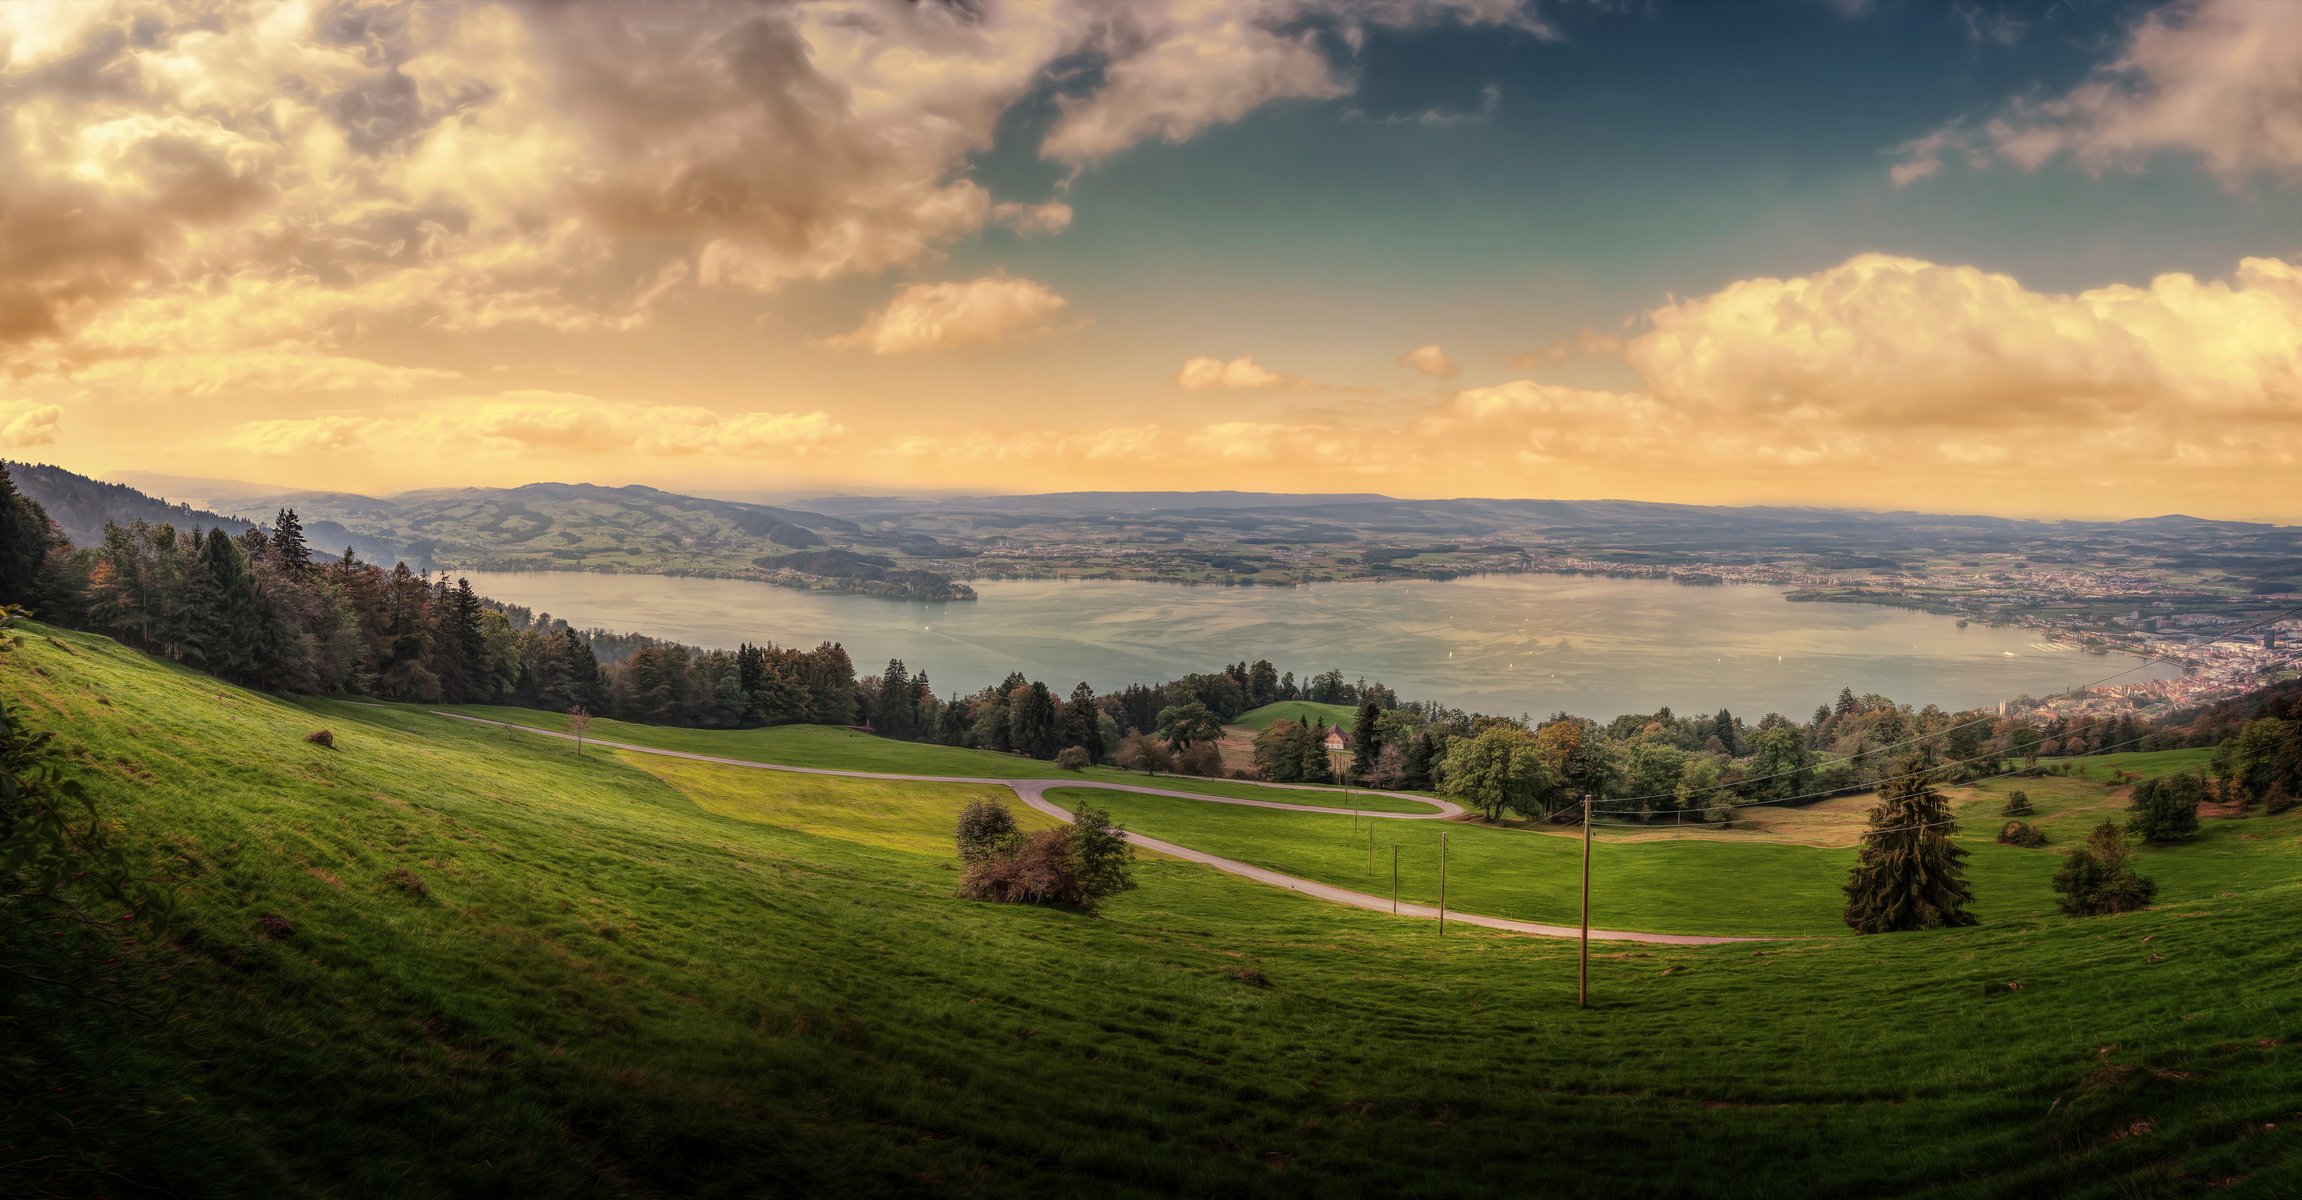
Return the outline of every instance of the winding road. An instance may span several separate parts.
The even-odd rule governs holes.
[[[1346,810],[1330,806],[1287,803],[1110,782],[908,774],[794,766],[659,748],[588,737],[588,744],[629,752],[775,772],[863,779],[1002,786],[1012,790],[1025,805],[1067,824],[1073,815],[1044,795],[1051,788],[1080,787],[1247,807],[1332,814]],[[1326,901],[1381,912],[1393,912],[1393,900],[1267,869],[1130,831],[1124,836],[1139,848],[1216,868],[1226,873]],[[1554,925],[1448,910],[1445,915],[1448,921],[1514,933],[1553,938],[1580,938],[1580,927]],[[1670,934],[1592,929],[1591,940],[1671,945],[1712,945],[1774,940],[1766,938]],[[1432,806],[1431,811],[1402,813],[1358,811],[1363,818],[1391,820],[1451,820],[1467,815],[1463,807],[1445,799],[1398,793],[1368,793]],[[574,734],[435,709],[433,715],[569,741],[577,740]],[[1435,906],[1400,902],[1396,915],[1435,920],[1441,913]],[[1254,786],[1270,789],[1324,791],[1303,785],[1260,783]]]

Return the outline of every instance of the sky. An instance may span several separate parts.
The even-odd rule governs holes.
[[[2302,4],[2285,0],[1763,0],[580,0],[449,3],[0,0],[0,454],[100,474],[139,470],[358,492],[561,480],[727,493],[1210,489],[1797,504],[2082,517],[2197,515],[2302,522]]]

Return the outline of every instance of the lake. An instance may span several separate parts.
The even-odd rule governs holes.
[[[810,647],[825,640],[843,642],[863,674],[875,673],[893,656],[928,672],[939,693],[972,692],[1018,669],[1065,693],[1082,679],[1101,691],[1263,657],[1300,678],[1330,669],[1387,683],[1403,696],[1502,714],[1573,712],[1605,720],[1621,712],[1731,710],[1752,719],[1774,710],[1801,720],[1844,687],[1956,710],[2083,684],[2141,664],[2143,659],[2041,648],[2041,634],[1881,606],[1791,602],[1773,588],[1559,575],[1485,576],[1453,580],[1332,583],[1296,587],[1198,587],[1136,582],[979,581],[975,603],[929,603],[790,589],[749,581],[565,572],[466,572],[481,594],[565,619],[579,628],[603,627],[724,649],[746,641]],[[2121,681],[2179,674],[2179,668],[2151,664]]]

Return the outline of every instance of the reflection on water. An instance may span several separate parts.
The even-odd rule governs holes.
[[[940,692],[972,691],[1018,670],[1065,690],[1082,679],[1101,690],[1264,657],[1300,677],[1333,668],[1390,684],[1405,696],[1505,714],[1572,711],[1604,719],[1624,712],[1733,710],[1752,719],[1771,709],[1801,719],[1843,687],[1952,708],[1989,704],[2024,693],[2040,695],[2135,667],[2141,660],[2038,645],[2038,634],[1877,606],[1789,602],[1771,588],[1547,575],[1317,585],[1288,589],[1049,581],[977,583],[977,602],[941,604],[800,591],[747,581],[555,572],[471,574],[480,593],[569,620],[718,648],[749,641],[810,646],[825,639],[843,642],[866,674],[894,656],[928,672]],[[2179,672],[2153,664],[2121,678],[2130,681]]]

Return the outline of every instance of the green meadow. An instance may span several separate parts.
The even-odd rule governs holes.
[[[1282,719],[1302,723],[1318,721],[1329,727],[1340,725],[1348,729],[1356,719],[1356,709],[1349,705],[1320,703],[1302,700],[1287,700],[1265,705],[1242,714],[1230,724],[1257,732]]]
[[[959,901],[948,835],[960,805],[997,787],[814,777],[600,750],[396,708],[288,702],[237,690],[91,637],[32,628],[0,664],[9,701],[59,740],[132,854],[174,897],[93,984],[0,989],[0,1193],[14,1195],[425,1196],[1051,1195],[2280,1196],[2302,1189],[2302,983],[2293,948],[2302,908],[2288,818],[2215,822],[2198,844],[2142,856],[2164,902],[2145,913],[2083,921],[2058,918],[2028,881],[2052,871],[2053,853],[1975,850],[1978,928],[1858,939],[1831,928],[1844,852],[1730,839],[1615,840],[1601,846],[1602,919],[1615,925],[1819,935],[1755,946],[1597,948],[1592,1007],[1574,1007],[1575,945],[1351,911],[1172,860],[1141,861],[1137,887],[1095,915]],[[1365,883],[1353,817],[1107,795],[1124,820],[1161,837]],[[1572,838],[1450,826],[1450,905],[1555,917]],[[880,771],[962,754],[819,731],[658,732],[693,751]],[[10,930],[10,956],[58,980],[98,978],[71,930]],[[1436,822],[1382,822],[1381,836],[1437,834]]]

